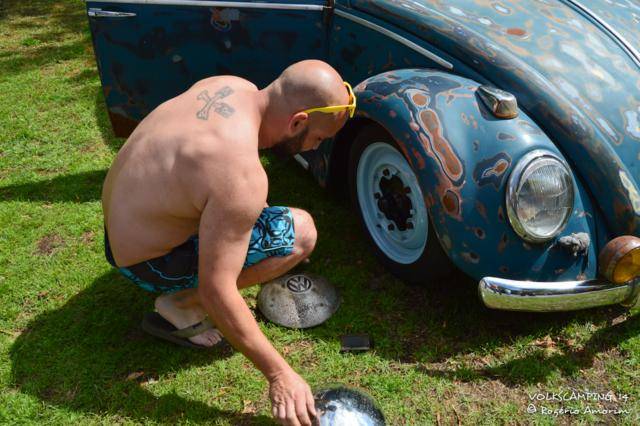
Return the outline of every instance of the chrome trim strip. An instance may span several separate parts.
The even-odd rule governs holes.
[[[602,279],[597,279],[581,281],[547,282],[518,281],[492,277],[485,277],[479,283],[478,288],[480,297],[487,308],[516,311],[541,312],[569,311],[615,304],[622,304],[628,307],[635,305],[639,298],[640,277],[623,285],[617,285]]]
[[[135,17],[137,13],[126,12],[112,11],[108,11],[102,10],[98,8],[89,8],[87,14],[89,17],[106,18],[120,18]]]
[[[264,9],[287,10],[323,11],[326,6],[318,5],[294,4],[272,3],[254,3],[244,2],[222,1],[206,1],[184,0],[85,0],[86,3],[110,3],[133,4],[147,4],[171,6],[190,6],[213,7],[220,7],[244,9]]]
[[[606,30],[627,53],[636,64],[640,68],[640,52],[626,39],[603,19],[579,1],[575,0],[561,0],[566,3],[567,3],[575,9],[594,20]]]
[[[294,154],[294,159],[306,170],[310,169],[309,168],[309,164],[300,154],[296,154],[295,156]]]
[[[428,58],[449,70],[453,70],[453,65],[449,62],[426,49],[411,41],[385,28],[364,19],[338,9],[333,12],[337,15],[374,30],[404,45]]]

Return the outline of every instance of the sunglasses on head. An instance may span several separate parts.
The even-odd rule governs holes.
[[[341,110],[346,109],[349,111],[349,118],[352,118],[354,116],[356,108],[356,97],[354,93],[350,84],[345,81],[344,84],[348,90],[349,96],[349,105],[342,105],[319,107],[307,109],[301,112],[309,113],[313,112],[330,113],[340,112]]]

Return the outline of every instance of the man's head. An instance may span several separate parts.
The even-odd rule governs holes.
[[[265,89],[269,95],[270,112],[263,123],[265,130],[264,136],[271,139],[267,146],[272,147],[275,151],[289,155],[317,148],[323,140],[334,136],[346,122],[349,116],[347,108],[327,113],[320,111],[305,111],[327,106],[348,105],[351,101],[349,91],[337,71],[323,61],[307,60],[296,63],[285,69],[281,75]]]

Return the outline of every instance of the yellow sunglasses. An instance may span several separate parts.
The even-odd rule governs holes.
[[[354,93],[350,84],[345,81],[344,84],[346,87],[350,96],[349,105],[345,105],[329,106],[313,108],[307,109],[301,112],[307,113],[316,112],[328,113],[332,113],[339,112],[344,109],[349,109],[349,118],[352,118],[354,116],[356,108],[356,97]]]

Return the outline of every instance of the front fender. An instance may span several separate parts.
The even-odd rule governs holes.
[[[502,120],[495,118],[484,106],[475,93],[480,83],[444,72],[421,69],[406,69],[387,72],[367,79],[354,88],[358,99],[358,114],[382,125],[395,140],[418,177],[435,230],[446,253],[457,266],[475,279],[490,275],[519,279],[546,281],[581,279],[595,276],[597,269],[597,244],[591,244],[587,258],[575,258],[552,242],[534,245],[526,243],[514,232],[508,221],[505,205],[505,189],[510,171],[524,154],[535,149],[546,149],[562,157],[558,149],[530,118],[522,112],[516,119]],[[596,240],[595,226],[591,203],[582,185],[574,175],[576,192],[574,212],[561,236],[576,232],[586,232]]]

